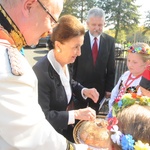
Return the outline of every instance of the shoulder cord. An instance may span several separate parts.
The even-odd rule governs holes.
[[[11,67],[12,74],[18,76],[19,76],[23,75],[23,71],[20,63],[21,62],[20,57],[18,54],[18,52],[17,48],[16,48],[12,46],[8,43],[0,42],[0,45],[6,47],[8,56],[9,58],[10,63]]]

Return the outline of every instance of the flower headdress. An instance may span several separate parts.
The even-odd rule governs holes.
[[[127,93],[125,94],[124,94],[120,100],[116,99],[113,105],[112,110],[112,116],[116,116],[117,113],[124,108],[134,104],[145,105],[146,105],[150,106],[150,97],[137,95],[136,93]]]
[[[116,117],[117,113],[123,109],[134,104],[145,105],[150,106],[150,98],[146,96],[141,96],[137,95],[134,93],[126,93],[128,94],[124,94],[120,100],[116,100],[114,103],[112,110],[111,118],[108,118],[108,128],[113,134],[111,136],[112,141],[117,144],[121,146],[122,148],[122,150],[150,150],[150,146],[147,142],[146,144],[143,143],[139,140],[135,142],[132,135],[128,134],[126,135],[119,131],[118,123],[118,119]]]
[[[148,47],[137,47],[135,49],[132,45],[128,50],[128,52],[134,53],[147,54],[149,55],[150,53],[150,48]]]

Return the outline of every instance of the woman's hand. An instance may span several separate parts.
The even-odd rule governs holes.
[[[94,121],[96,118],[96,111],[93,109],[89,107],[85,108],[76,110],[74,110],[75,119],[81,120],[85,120]]]
[[[94,88],[89,88],[91,89],[86,88],[83,90],[83,94],[86,95],[84,96],[90,98],[91,99],[96,103],[97,102],[99,98],[99,94],[97,90]]]

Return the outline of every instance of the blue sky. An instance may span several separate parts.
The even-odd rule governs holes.
[[[141,5],[141,9],[140,7],[139,12],[140,12],[142,16],[141,17],[141,24],[143,24],[145,17],[146,12],[145,14],[145,12],[149,10],[150,12],[150,1],[148,0],[136,0],[136,3],[137,5]]]

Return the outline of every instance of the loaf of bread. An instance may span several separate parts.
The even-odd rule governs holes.
[[[89,121],[87,121],[83,122],[83,123],[80,128],[79,135],[80,137],[79,138],[86,144],[93,147],[100,148],[108,148],[110,145],[110,133],[108,129],[107,128],[107,121],[103,119],[96,119],[96,121],[95,122]]]

